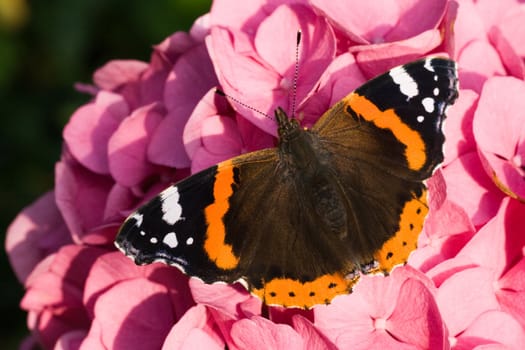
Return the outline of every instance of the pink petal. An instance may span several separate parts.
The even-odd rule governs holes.
[[[447,259],[454,257],[474,235],[475,230],[470,220],[464,210],[453,202],[447,200],[438,210],[431,210],[426,220],[423,232],[420,234],[418,242],[418,249],[411,254],[409,258],[409,264],[418,267],[421,271],[426,271]]]
[[[439,288],[443,282],[458,272],[472,268],[480,267],[472,261],[468,256],[463,255],[459,255],[444,261],[428,270],[426,274],[434,283],[435,286]]]
[[[240,154],[242,143],[235,121],[231,118],[219,116],[214,116],[209,118],[208,118],[203,122],[202,129],[202,134],[203,146],[218,153],[233,154]]]
[[[111,189],[108,195],[104,212],[104,221],[122,221],[129,214],[129,210],[135,207],[137,200],[130,188],[121,185],[116,183]]]
[[[66,143],[72,155],[83,165],[95,173],[106,174],[109,172],[107,155],[108,151],[108,142],[111,136],[125,117],[129,114],[129,107],[125,100],[119,95],[108,92],[101,91],[96,97],[94,101],[77,109],[64,129],[63,135]]]
[[[227,115],[232,112],[228,107],[226,98],[217,95],[214,88],[209,91],[206,94],[196,105],[190,117],[185,125],[182,140],[184,144],[185,150],[190,159],[193,161],[196,152],[203,147],[202,138],[202,126],[207,119],[217,115]]]
[[[390,43],[365,45],[352,47],[351,50],[356,52],[356,60],[365,76],[369,79],[381,74],[398,65],[403,64],[427,54],[438,46],[442,41],[441,32],[436,29],[431,29],[423,32],[413,37],[400,41]]]
[[[313,321],[314,319],[314,314],[313,309],[307,310],[300,309],[294,308],[287,308],[279,306],[273,306],[268,308],[268,319],[275,323],[285,324],[292,325],[294,318],[300,316],[306,320]]]
[[[477,0],[475,4],[477,12],[481,17],[487,28],[489,28],[500,23],[505,20],[505,16],[508,14],[510,9],[514,9],[519,7],[519,1],[513,0],[501,0],[496,2],[489,0]]]
[[[54,347],[54,350],[73,350],[80,349],[80,346],[86,336],[87,332],[83,330],[76,330],[64,334],[58,339]]]
[[[462,155],[476,150],[476,146],[472,129],[472,125],[474,113],[477,106],[478,94],[471,90],[465,90],[461,89],[459,93],[459,98],[454,104],[447,109],[447,118],[444,127],[444,133],[446,136],[446,140],[444,148],[444,152],[445,156],[444,165],[448,164]]]
[[[479,267],[463,270],[453,275],[448,279],[439,287],[436,299],[443,318],[449,330],[451,335],[457,335],[467,328],[475,319],[485,311],[496,310],[500,309],[494,293],[494,283],[497,277],[494,272],[486,268]]]
[[[352,40],[363,44],[367,43],[390,42],[406,39],[417,35],[425,30],[435,28],[443,16],[446,6],[446,1],[420,2],[411,0],[394,2],[386,1],[358,2],[349,7],[347,2],[340,0],[328,2],[317,0],[312,0],[311,3],[334,23],[340,29],[346,32]]]
[[[236,346],[242,349],[305,349],[305,345],[303,340],[300,335],[293,330],[290,326],[273,323],[265,318],[255,316],[250,319],[244,319],[237,322],[232,326],[231,335]]]
[[[482,225],[495,215],[499,207],[504,196],[502,192],[495,186],[493,181],[488,177],[481,163],[477,152],[470,152],[461,156],[442,169],[447,185],[447,198],[464,209],[474,225],[477,226]]]
[[[93,307],[99,298],[107,290],[113,286],[123,281],[142,279],[146,279],[160,284],[166,286],[170,290],[172,302],[174,306],[174,313],[177,318],[182,316],[187,309],[191,307],[194,303],[188,287],[188,278],[175,268],[161,264],[153,264],[145,266],[137,266],[120,252],[114,252],[101,256],[94,264],[87,278],[83,299],[87,309],[93,313]]]
[[[248,0],[240,2],[233,0],[217,0],[219,1],[214,1],[210,13],[210,25],[218,27],[239,28],[247,28],[251,29],[258,26],[261,21],[268,16],[268,13],[272,11],[279,5],[290,3],[296,3],[296,0],[272,0],[268,1],[254,0]],[[296,33],[296,27],[292,32]],[[233,7],[236,11],[231,11]]]
[[[422,283],[414,279],[408,279],[400,286],[400,292],[394,312],[386,322],[386,326],[389,333],[393,335],[396,339],[416,346],[421,349],[443,349],[446,345],[446,330],[433,295]]]
[[[233,118],[234,113],[227,103],[226,98],[217,95],[212,88],[196,106],[184,129],[183,140],[187,153],[192,161],[191,169],[193,173],[245,152],[273,146],[273,138],[256,127],[240,115]]]
[[[56,203],[75,242],[81,242],[84,235],[94,228],[103,224],[104,205],[100,204],[106,202],[108,193],[113,185],[113,181],[108,177],[96,174],[91,172],[80,165],[69,161],[60,161],[55,168],[55,193]]]
[[[164,94],[164,100],[168,113],[164,121],[160,124],[152,138],[148,151],[148,157],[150,161],[156,164],[172,167],[189,167],[189,162],[182,141],[183,128],[198,101],[213,87],[217,85],[216,77],[208,53],[202,44],[181,55],[167,79]]]
[[[503,201],[497,215],[483,226],[467,245],[463,249],[459,254],[468,256],[471,260],[482,266],[490,268],[495,273],[496,277],[500,276],[512,266],[519,259],[523,256],[522,247],[525,246],[525,235],[522,234],[522,225],[525,209],[521,203],[507,197]]]
[[[366,80],[355,61],[354,56],[347,52],[338,56],[332,61],[319,80],[319,89],[301,105],[300,112],[302,118],[301,123],[305,126],[311,126],[332,106],[356,88],[363,84]]]
[[[248,294],[245,289],[238,284],[228,285],[218,283],[214,284],[206,284],[195,278],[190,278],[190,287],[194,298],[197,303],[207,305],[217,325],[224,337],[227,343],[232,343],[231,330],[233,325],[237,320],[256,315],[260,315],[262,302],[259,299]]]
[[[152,136],[163,120],[164,114],[164,108],[159,104],[152,104],[140,108],[136,110],[127,118],[122,122],[110,139],[108,147],[110,172],[115,180],[120,184],[127,187],[132,187],[137,185],[156,172],[156,167],[147,160],[147,148]]]
[[[423,271],[427,271],[434,266],[447,259],[454,257],[458,252],[471,238],[475,232],[475,230],[466,212],[459,206],[447,199],[447,193],[446,183],[441,170],[438,170],[427,182],[429,194],[429,207],[430,211],[425,221],[425,225],[418,239],[418,249],[411,254],[409,258],[410,265],[416,266]]]
[[[182,343],[180,349],[214,349],[221,350],[226,348],[224,343],[221,339],[220,341],[213,338],[206,332],[198,328],[190,330],[185,338]],[[167,339],[163,345],[163,349],[167,349],[171,350],[173,349],[177,349],[177,347],[173,347],[170,341]]]
[[[86,284],[83,295],[83,301],[88,311],[92,316],[94,313],[94,306],[97,299],[107,290],[119,282],[140,277],[144,275],[148,269],[143,267],[139,267],[132,263],[132,261],[119,252],[112,252],[102,256],[94,263],[89,275],[86,280]]]
[[[94,261],[106,251],[95,248],[87,248],[75,245],[70,245],[64,247],[57,252],[41,262],[42,268],[38,266],[28,280],[27,291],[21,303],[21,307],[30,312],[32,326],[42,344],[49,348],[53,346],[59,337],[68,332],[76,330],[86,330],[89,325],[89,319],[87,313],[82,304],[82,293],[84,288],[86,276]]]
[[[193,297],[197,303],[206,305],[214,309],[218,310],[227,317],[233,319],[239,319],[245,317],[245,313],[256,314],[260,314],[261,303],[258,299],[252,296],[241,286],[239,284],[229,285],[217,283],[218,284],[207,284],[195,278],[191,278],[189,283]],[[247,309],[241,310],[238,306],[253,299],[259,301]]]
[[[166,38],[159,44],[154,46],[154,55],[158,55],[164,60],[169,62],[173,65],[177,60],[180,56],[189,50],[197,44],[192,37],[185,32],[181,31],[177,31]]]
[[[107,63],[95,72],[93,78],[96,85],[105,90],[114,91],[123,85],[133,81],[137,81],[142,73],[149,65],[145,62],[133,60],[114,60]]]
[[[295,39],[294,33],[299,29],[303,29],[301,25],[301,21],[306,25],[311,21],[315,21],[315,17],[309,9],[303,7],[279,6],[265,18],[260,23],[256,34],[253,39],[254,48],[259,55],[261,60],[270,65],[276,73],[282,76],[287,75],[288,71],[294,64],[294,57],[293,52],[289,50],[295,47],[294,43]],[[301,43],[301,51],[307,55],[310,48],[304,47],[304,43]],[[271,36],[281,38],[283,42],[273,40],[268,40]],[[327,45],[319,40],[318,44],[323,45]],[[305,17],[303,21],[302,15]]]
[[[224,154],[217,154],[205,148],[201,148],[196,152],[195,152],[191,167],[191,173],[193,174],[226,160],[238,155],[238,153]]]
[[[220,84],[225,93],[241,101],[245,104],[253,107],[265,113],[272,112],[275,107],[272,100],[259,98],[261,91],[266,91],[270,92],[274,89],[279,86],[279,76],[276,72],[256,61],[250,56],[245,56],[236,51],[229,32],[222,28],[212,27],[211,34],[206,41],[207,47],[213,62],[214,62]],[[262,129],[275,134],[275,122],[248,109],[240,105],[234,105],[235,109],[240,111],[241,114],[250,118],[250,120]],[[235,33],[235,45],[243,45],[242,50],[248,50],[245,46],[251,45],[249,38],[240,33]],[[275,98],[286,103],[285,108],[288,104],[287,99],[283,101],[282,92]]]
[[[486,36],[487,28],[480,15],[473,1],[461,1],[461,3],[458,7],[458,11],[456,20],[454,23],[455,41],[457,53],[461,53],[466,45],[475,40],[486,40]]]
[[[300,61],[301,71],[306,73],[298,76],[296,97],[298,106],[308,96],[315,87],[323,71],[335,56],[335,38],[330,28],[323,19],[316,16],[307,7],[282,5],[275,10],[257,29],[254,39],[240,31],[212,28],[211,35],[207,40],[208,48],[212,57],[222,87],[227,94],[271,116],[278,105],[290,113],[290,95],[292,91],[295,62],[294,48],[296,44],[296,29],[303,31]],[[275,134],[275,122],[239,104],[233,104],[234,108],[256,125],[268,133]],[[275,33],[282,33],[283,40],[274,41]],[[294,22],[300,26],[290,31],[290,27]],[[267,90],[266,98],[260,97]]]
[[[496,294],[503,310],[510,314],[523,325],[525,325],[525,259],[523,258],[506,273],[501,277],[498,283],[499,289]]]
[[[502,62],[509,73],[509,75],[513,76],[519,79],[525,78],[525,65],[521,57],[517,54],[516,49],[518,48],[514,48],[509,40],[504,35],[498,27],[493,27],[489,32],[489,38],[491,42],[497,50],[502,60]]]
[[[196,305],[188,310],[177,323],[173,326],[165,340],[162,350],[183,349],[224,349],[225,345],[224,341],[220,336],[212,317],[205,306],[201,305]]]
[[[375,318],[388,318],[394,310],[395,304],[391,302],[398,299],[401,285],[409,278],[415,279],[424,284],[429,290],[434,290],[435,288],[431,280],[421,272],[408,265],[396,267],[389,276],[363,276],[361,280],[354,289],[356,293],[363,293],[371,306],[370,315]]]
[[[334,350],[338,348],[335,345],[321,334],[309,320],[300,315],[294,315],[292,321],[293,319],[293,327],[302,338],[304,341],[306,349],[319,349]]]
[[[50,349],[54,347],[63,335],[78,331],[85,333],[89,325],[89,321],[83,315],[81,316],[76,311],[78,310],[55,310],[47,309],[37,314],[36,319],[36,327],[32,331],[35,337],[38,342],[38,346],[27,349],[30,350],[43,348],[46,349]],[[82,322],[77,321],[82,317]]]
[[[437,169],[433,175],[426,181],[426,185],[428,190],[428,202],[430,211],[434,210],[438,210],[445,204],[446,198],[446,191],[447,189],[445,180],[441,169]]]
[[[154,60],[156,56],[152,54],[152,61],[149,67],[143,74],[139,82],[134,86],[132,85],[128,90],[131,96],[125,95],[126,99],[130,102],[130,106],[134,109],[157,102],[162,103],[164,95],[166,79],[172,67],[172,62],[167,62],[163,59],[159,59],[157,63]]]
[[[79,350],[102,349],[106,348],[105,343],[104,345],[101,337],[102,333],[101,325],[98,323],[92,323],[88,333],[83,341]]]
[[[175,321],[173,306],[169,296],[169,291],[165,286],[142,279],[138,280],[123,281],[106,291],[97,301],[95,305],[95,317],[92,324],[98,324],[102,343],[109,348],[136,349],[149,349],[160,348]]]
[[[525,198],[525,184],[523,180],[525,173],[522,168],[525,157],[525,149],[520,150],[521,145],[525,139],[525,131],[520,113],[525,106],[525,102],[522,97],[525,92],[525,84],[520,80],[510,77],[495,77],[490,79],[485,83],[474,119],[473,130],[482,155],[490,168],[489,173],[495,172],[497,178],[507,190],[520,197]]]
[[[242,140],[243,144],[243,148],[242,153],[246,152],[250,152],[262,149],[274,147],[275,145],[275,140],[273,136],[265,132],[243,117],[236,113],[236,120],[238,129],[241,135]]]
[[[328,306],[321,305],[314,308],[314,319],[316,328],[329,340],[340,348],[344,343],[348,347],[352,347],[369,341],[375,331],[373,320],[370,314],[371,305],[365,299],[363,293],[356,294],[355,292],[347,296],[336,297]],[[352,310],[351,314],[347,310]]]
[[[510,45],[511,45],[520,57],[525,57],[525,33],[523,25],[525,22],[525,9],[520,6],[514,6],[513,8],[508,10],[504,17],[499,24],[499,28],[501,29],[503,35],[510,41]]]
[[[475,230],[473,226],[463,209],[447,199],[447,192],[446,183],[442,171],[438,170],[427,182],[429,193],[429,202],[430,212],[425,222],[424,230],[430,233],[434,236],[448,236],[454,234]],[[439,220],[441,217],[441,223]]]
[[[459,336],[458,343],[459,347],[466,341],[471,341],[476,340],[476,345],[485,344],[501,344],[506,346],[510,349],[520,349],[525,348],[525,333],[519,323],[509,315],[500,311],[495,310],[485,312],[475,319],[469,327]]]
[[[459,54],[458,60],[460,69],[459,72],[459,77],[463,89],[471,89],[479,93],[480,93],[484,83],[490,77],[498,75],[506,75],[506,71],[497,52],[489,43],[484,40],[476,40],[469,43]],[[478,59],[483,56],[483,60]]]
[[[26,309],[37,310],[50,306],[62,306],[79,307],[82,303],[82,294],[85,284],[87,275],[94,261],[108,251],[97,248],[87,248],[75,245],[67,245],[60,249],[59,251],[42,262],[46,268],[42,269],[34,269],[40,273],[33,276],[28,280],[27,290],[28,290],[21,303],[22,307]]]
[[[40,261],[50,254],[54,252],[60,247],[72,242],[71,237],[62,217],[56,205],[54,192],[48,192],[22,211],[8,227],[5,246],[12,267],[21,283],[25,283],[27,278],[31,272]]]
[[[334,35],[324,19],[317,16],[307,6],[279,6],[279,7],[261,22],[254,40],[255,48],[261,59],[272,67],[280,75],[279,87],[284,90],[292,83],[295,70],[295,58],[293,54],[294,43],[296,36],[292,34],[300,29],[302,33],[302,39],[300,45],[299,67],[302,74],[298,74],[296,97],[299,104],[310,93],[327,67],[335,56],[336,43]],[[292,114],[289,105],[283,101],[280,106]],[[278,41],[270,40],[276,37],[282,38]],[[290,91],[284,91],[288,96]]]
[[[386,321],[394,313],[396,305],[394,301],[398,299],[401,285],[408,279],[415,279],[424,285],[428,289],[435,289],[429,279],[420,272],[408,266],[395,268],[389,277],[379,276],[362,276],[352,294],[335,298],[329,306],[319,306],[314,309],[315,326],[331,341],[341,348],[352,348],[361,349],[386,347],[387,348],[412,348],[396,340],[386,331]],[[347,310],[352,310],[351,314]]]
[[[203,121],[201,130],[202,136],[202,148],[195,153],[192,165],[192,172],[194,173],[225,160],[229,159],[240,154],[242,150],[242,143],[239,132],[235,123],[230,117],[212,116]]]

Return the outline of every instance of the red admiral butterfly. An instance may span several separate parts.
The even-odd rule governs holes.
[[[130,216],[123,225],[116,239],[116,246],[140,265],[159,261],[179,268],[188,275],[197,277],[207,283],[222,282],[239,282],[269,305],[309,308],[317,304],[328,303],[337,295],[350,293],[361,273],[379,272],[388,273],[396,265],[405,263],[411,251],[415,248],[428,209],[424,182],[442,161],[444,137],[442,130],[446,107],[454,103],[458,93],[456,63],[445,58],[427,58],[398,67],[364,84],[328,110],[311,129],[303,129],[295,118],[290,119],[281,108],[275,111],[279,137],[278,147],[242,155],[220,163],[171,186]]]

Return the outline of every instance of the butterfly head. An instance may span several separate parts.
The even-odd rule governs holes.
[[[280,107],[275,110],[275,118],[277,122],[278,126],[278,132],[279,138],[281,143],[285,143],[295,138],[299,135],[302,130],[297,120],[293,118],[289,118],[285,111]]]

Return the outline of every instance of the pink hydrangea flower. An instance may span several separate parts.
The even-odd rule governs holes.
[[[21,347],[29,349],[37,344],[48,349],[136,348],[189,349],[234,349],[377,348],[418,349],[525,348],[525,236],[522,230],[525,152],[522,120],[525,68],[524,11],[517,1],[461,0],[379,2],[296,0],[215,0],[209,13],[198,19],[189,33],[176,32],[154,48],[149,62],[122,60],[109,62],[94,73],[94,85],[78,85],[79,90],[92,94],[92,100],[75,111],[64,129],[64,151],[55,169],[55,187],[20,213],[8,229],[6,248],[14,271],[27,290],[20,306],[27,311],[30,335]],[[159,264],[137,267],[112,246],[120,223],[131,211],[171,183],[232,156],[275,145],[275,122],[254,110],[271,115],[277,106],[296,113],[303,126],[311,126],[330,106],[371,77],[401,63],[430,54],[446,54],[459,62],[461,91],[457,103],[449,109],[446,128],[445,163],[428,182],[430,212],[419,240],[419,248],[411,255],[408,266],[395,269],[390,276],[364,276],[352,294],[335,298],[332,304],[305,310],[266,307],[239,285],[209,285],[183,275],[177,269]],[[296,32],[299,28],[304,36],[298,52],[299,76],[294,92]],[[217,86],[252,109],[214,94]]]
[[[338,348],[373,349],[441,349],[446,348],[446,329],[437,306],[434,295],[435,288],[427,277],[410,267],[406,267],[394,269],[390,277],[385,279],[381,276],[364,276],[350,297],[343,297],[335,299],[331,305],[315,308],[315,324]]]

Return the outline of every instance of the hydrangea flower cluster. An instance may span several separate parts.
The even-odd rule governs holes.
[[[215,0],[209,13],[198,19],[188,33],[176,32],[154,48],[149,62],[113,60],[94,73],[94,85],[78,85],[78,89],[93,96],[91,101],[76,110],[63,131],[63,151],[55,170],[55,188],[23,210],[9,227],[6,246],[13,269],[27,290],[20,306],[27,311],[31,334],[21,346],[27,350],[38,344],[47,349],[194,349],[336,349],[525,349],[525,231],[522,224],[525,213],[525,68],[525,7],[516,0],[403,0],[399,1],[295,0]],[[350,295],[337,297],[333,302],[307,311],[270,307],[262,314],[261,302],[236,285],[207,285],[161,263],[138,268],[112,245],[119,226],[129,213],[171,183],[235,155],[275,145],[275,122],[213,93],[218,85],[228,94],[270,115],[277,106],[290,110],[295,62],[296,30],[303,31],[296,95],[297,114],[304,126],[311,126],[327,108],[370,78],[394,66],[431,54],[445,54],[458,61],[461,91],[457,103],[448,110],[444,164],[429,181],[431,209],[417,248],[406,266],[396,268],[389,277],[364,276]]]

